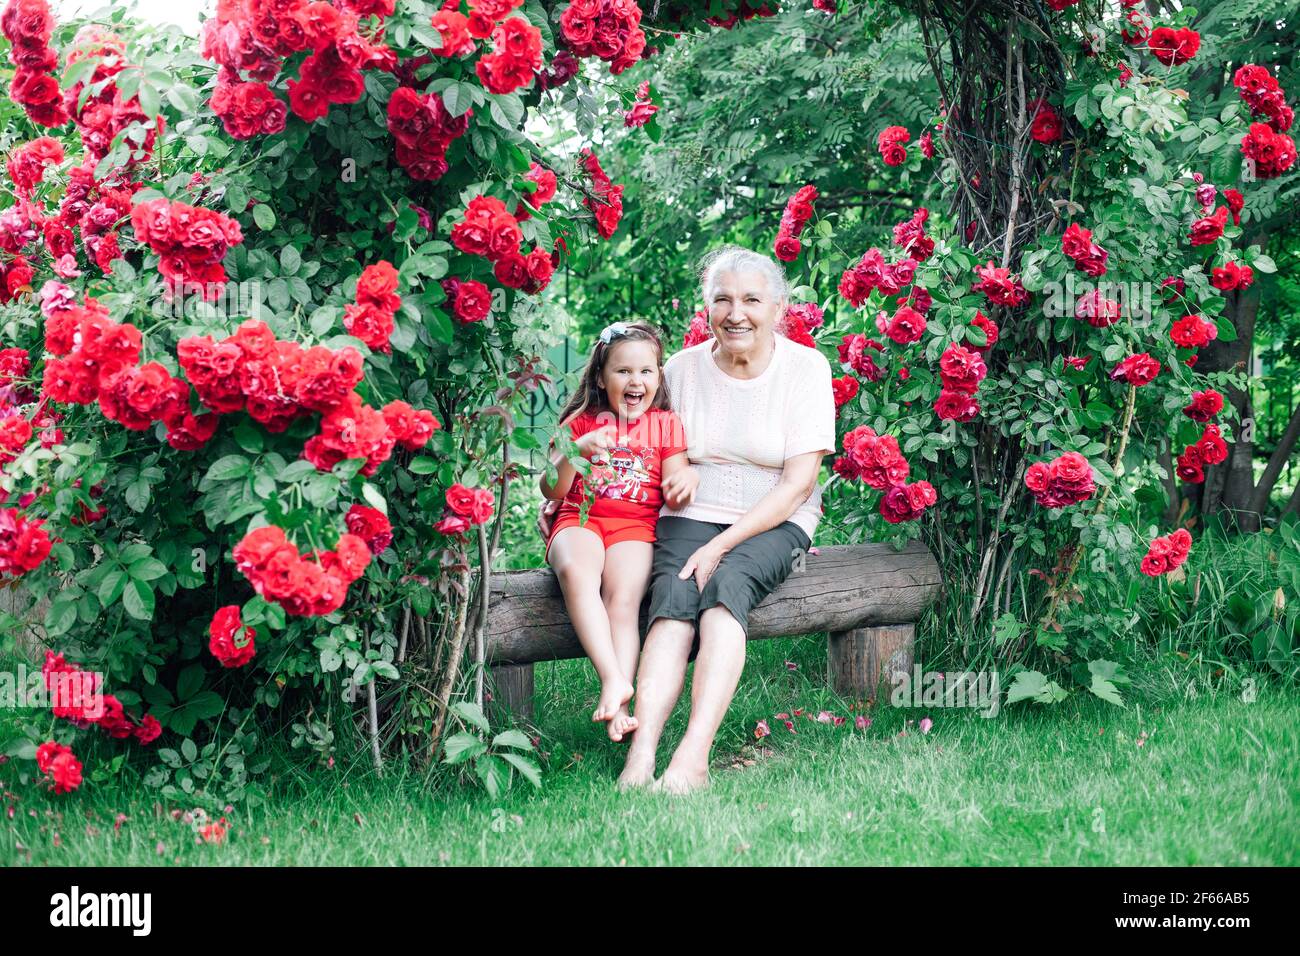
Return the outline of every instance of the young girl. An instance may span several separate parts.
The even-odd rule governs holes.
[[[638,724],[628,712],[640,645],[639,610],[649,581],[656,522],[664,500],[674,509],[692,501],[698,479],[687,461],[684,428],[669,407],[668,393],[662,386],[662,345],[651,325],[615,322],[602,332],[583,373],[581,384],[560,415],[560,426],[568,425],[578,453],[593,462],[586,481],[562,453],[551,456],[559,476],[553,484],[543,474],[540,487],[547,499],[562,500],[547,542],[547,560],[557,575],[575,631],[601,679],[601,695],[591,719],[608,722],[609,738],[618,742]],[[584,498],[590,500],[584,523],[582,512]]]

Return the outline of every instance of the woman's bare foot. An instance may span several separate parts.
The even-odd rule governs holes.
[[[625,705],[632,699],[634,688],[631,682],[624,678],[619,677],[602,683],[601,693],[597,706],[592,715],[593,722],[604,721],[610,721],[621,711],[626,711]]]
[[[672,758],[668,767],[659,780],[657,788],[669,793],[680,795],[709,786],[709,776],[707,758],[699,759],[693,755],[684,754],[680,748]]]
[[[654,783],[654,760],[652,755],[648,758],[640,757],[630,750],[625,766],[616,784],[621,791],[650,785]]]
[[[629,713],[625,705],[620,707],[618,711],[608,723],[608,733],[611,740],[615,742],[621,742],[626,735],[636,730],[638,725],[637,719]]]

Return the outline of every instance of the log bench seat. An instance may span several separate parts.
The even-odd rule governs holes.
[[[881,681],[912,670],[915,621],[937,597],[942,584],[937,561],[923,544],[913,540],[900,551],[885,543],[823,547],[805,557],[783,584],[751,613],[748,634],[749,641],[828,632],[828,682],[839,695],[859,699],[874,699]],[[532,718],[533,669],[536,662],[585,657],[584,652],[570,622],[557,579],[550,568],[492,574],[485,653],[495,684],[494,700],[518,716]],[[643,605],[641,627],[643,636],[647,626]]]

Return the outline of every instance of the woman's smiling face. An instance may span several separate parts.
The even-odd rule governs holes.
[[[774,295],[767,276],[758,270],[721,271],[713,278],[708,305],[710,326],[721,349],[735,357],[758,358],[766,354],[774,337],[774,331],[781,304]]]
[[[630,339],[623,341],[615,341],[607,351],[603,368],[598,377],[598,383],[606,392],[610,408],[629,420],[637,418],[650,408],[659,387],[660,372],[656,348],[649,341]]]

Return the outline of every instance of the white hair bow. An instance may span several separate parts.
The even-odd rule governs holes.
[[[627,335],[629,330],[627,325],[622,322],[615,322],[606,327],[599,335],[599,339],[603,344],[608,345],[615,335]]]

